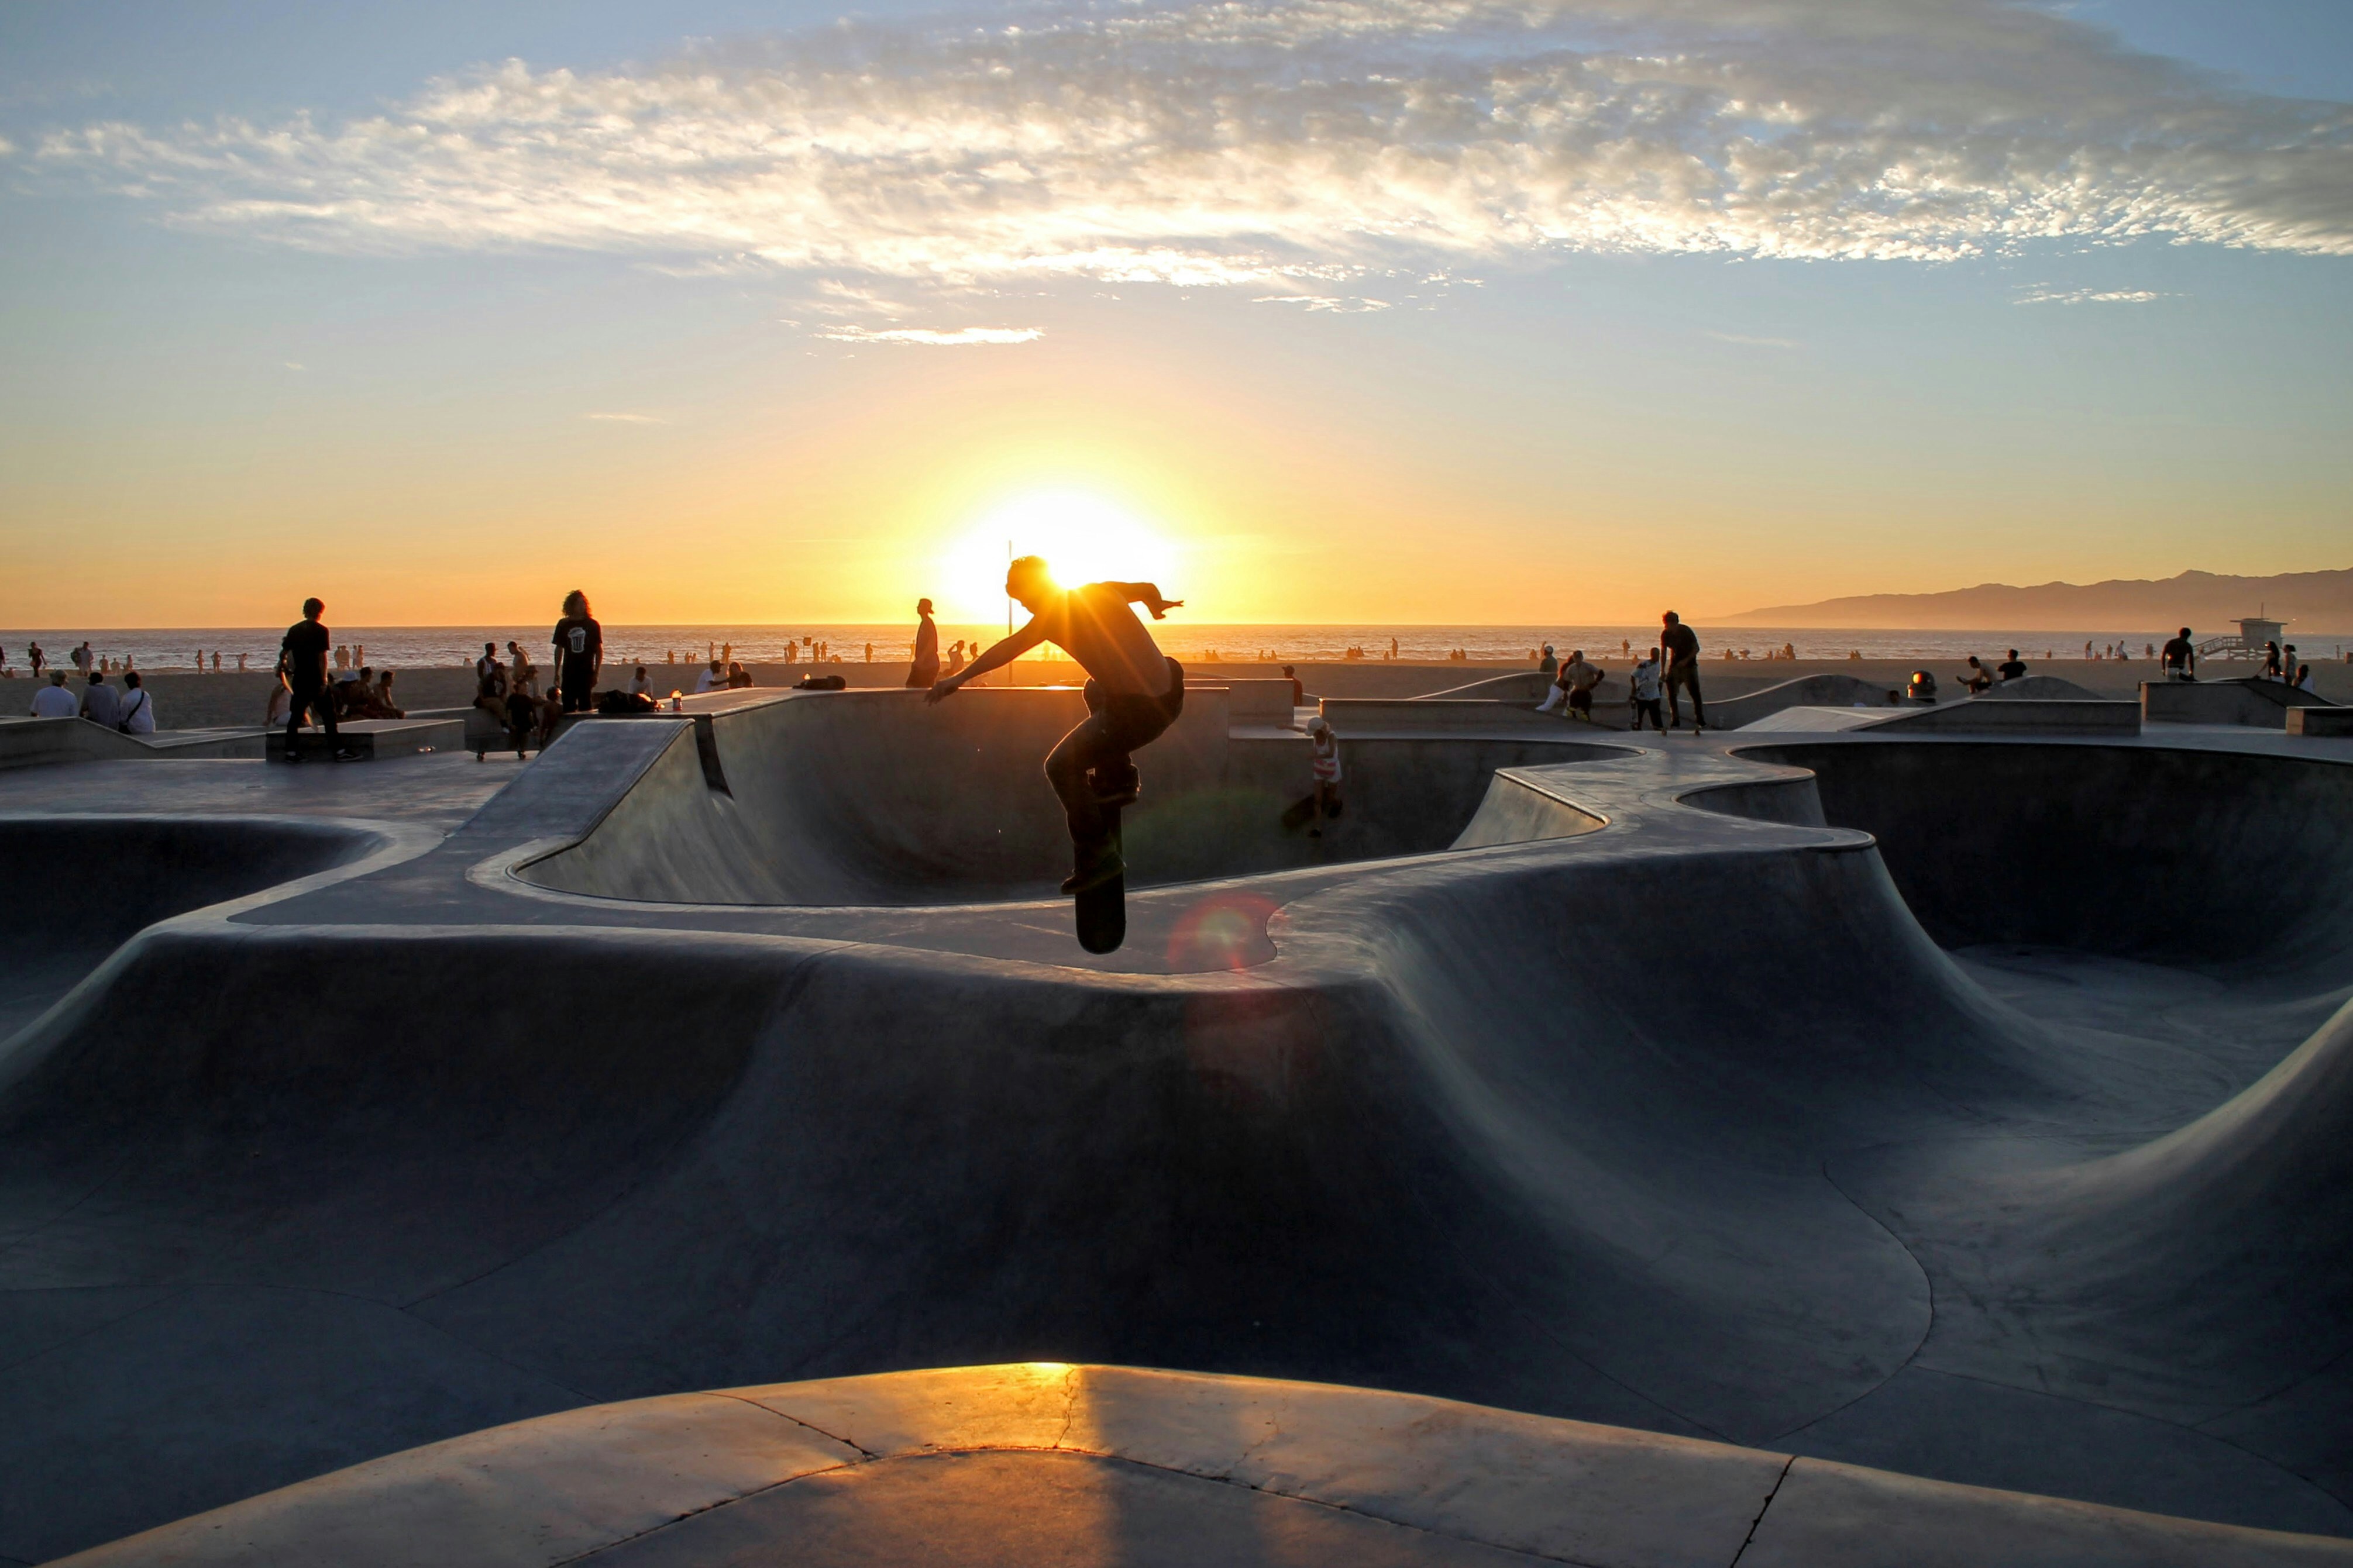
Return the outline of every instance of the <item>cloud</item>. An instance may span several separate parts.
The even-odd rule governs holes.
[[[2146,290],[2116,290],[2100,291],[2085,288],[2064,291],[2043,289],[2021,295],[2014,302],[2020,304],[2145,303],[2169,297],[2166,293]]]
[[[659,417],[638,413],[617,412],[590,412],[582,416],[590,421],[653,425],[667,423]]]
[[[1281,294],[1256,297],[1252,302],[1294,304],[1313,312],[1363,313],[1391,309],[1390,301],[1363,297],[1347,297],[1305,294]]]
[[[933,346],[965,346],[1017,344],[1035,341],[1044,335],[1039,329],[974,327],[943,330],[915,328],[880,330],[846,326],[822,331],[818,336],[839,342],[902,343]]]
[[[1775,337],[1755,336],[1707,331],[1702,334],[1717,341],[1738,345],[1778,349],[1792,349],[1801,346],[1794,340]]]
[[[1596,251],[1926,260],[2137,237],[2353,256],[2353,106],[2263,96],[2125,47],[2111,34],[2048,10],[1997,0],[1221,0],[1191,7],[1050,1],[1018,26],[860,24],[702,49],[648,68],[581,72],[509,63],[431,83],[385,113],[348,120],[217,121],[159,128],[104,121],[47,135],[36,161],[159,205],[174,219],[334,250],[575,248],[627,253],[682,270],[756,267],[933,289],[1106,281],[1240,287],[1319,309],[1364,280]]]
[[[17,150],[16,144],[10,140],[5,136],[0,136],[0,156],[13,155]]]

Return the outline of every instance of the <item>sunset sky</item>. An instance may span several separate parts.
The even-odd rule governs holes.
[[[895,619],[923,592],[952,616],[992,614],[1006,542],[1165,583],[1205,620],[1598,623],[1980,583],[2353,566],[2353,7],[2337,0],[2094,0],[2035,7],[1970,0],[1396,0],[827,8],[803,4],[16,5],[0,20],[0,626],[265,625],[315,591],[355,624],[456,624],[537,615],[576,583],[614,622]]]

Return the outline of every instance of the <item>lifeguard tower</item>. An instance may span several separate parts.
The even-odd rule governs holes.
[[[2263,658],[2266,643],[2283,641],[2286,622],[2259,616],[2239,618],[2239,636],[2210,638],[2199,645],[2197,651],[2201,659],[2217,658],[2227,659]]]

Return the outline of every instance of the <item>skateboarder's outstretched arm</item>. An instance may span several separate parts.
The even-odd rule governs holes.
[[[1035,618],[984,652],[960,670],[935,682],[926,693],[926,701],[934,703],[952,694],[967,682],[1012,662],[1044,640],[1044,634]]]
[[[1103,585],[1120,591],[1126,602],[1142,604],[1148,609],[1155,620],[1164,618],[1168,609],[1183,606],[1185,601],[1164,599],[1155,584],[1148,583],[1109,582]]]

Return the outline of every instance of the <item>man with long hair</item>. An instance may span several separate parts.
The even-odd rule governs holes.
[[[593,706],[592,692],[601,668],[603,648],[600,626],[592,616],[585,593],[577,588],[567,595],[563,605],[563,617],[556,625],[551,637],[557,655],[557,683],[562,712],[590,711]]]
[[[1066,590],[1056,584],[1043,558],[1027,555],[1009,564],[1005,592],[1031,613],[1029,622],[930,688],[926,701],[935,702],[1046,641],[1060,647],[1089,673],[1084,691],[1090,715],[1059,742],[1045,761],[1045,773],[1065,809],[1074,850],[1074,870],[1061,887],[1065,893],[1085,892],[1124,874],[1124,865],[1109,828],[1107,811],[1137,799],[1141,781],[1131,754],[1161,735],[1183,710],[1184,673],[1176,660],[1163,655],[1129,605],[1141,603],[1156,620],[1184,602],[1166,599],[1152,583],[1101,582]]]

